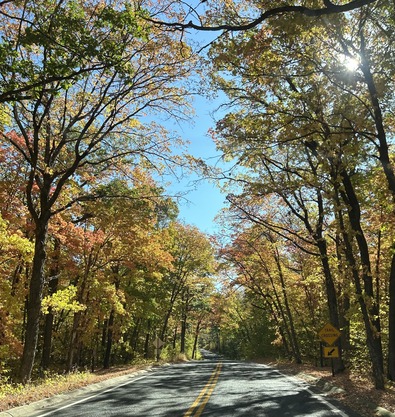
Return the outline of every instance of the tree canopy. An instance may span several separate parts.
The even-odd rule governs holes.
[[[283,2],[248,1],[154,2],[44,0],[0,2],[0,317],[0,375],[27,383],[43,371],[106,367],[143,358],[187,356],[197,358],[199,345],[237,357],[262,357],[280,354],[297,362],[324,360],[316,335],[327,321],[340,330],[339,357],[334,360],[334,371],[372,367],[375,386],[383,390],[386,379],[395,380],[395,281],[394,228],[395,180],[394,157],[394,3],[376,0]],[[177,199],[168,195],[160,175],[176,172],[179,166],[202,169],[205,176],[216,179],[226,196],[226,206],[218,218],[224,230],[211,237],[178,219]],[[192,98],[196,92],[226,97],[211,133],[219,151],[233,166],[225,172],[177,149],[186,138],[173,135],[165,121],[179,122],[193,117]],[[218,31],[218,36],[202,48],[199,31]],[[158,336],[165,345],[160,353],[154,349]]]

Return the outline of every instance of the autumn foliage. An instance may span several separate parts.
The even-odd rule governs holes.
[[[371,368],[375,386],[383,390],[387,379],[395,381],[395,269],[394,236],[395,175],[393,146],[394,128],[394,4],[365,0],[340,3],[308,1],[292,5],[281,2],[202,1],[196,6],[183,1],[19,1],[0,2],[0,380],[27,382],[49,370],[68,372],[78,368],[92,369],[156,357],[197,356],[200,345],[241,359],[280,355],[299,363],[306,360],[325,365],[317,333],[327,321],[340,330],[339,355],[332,362],[334,372]],[[196,228],[178,221],[177,201],[163,187],[162,174],[177,173],[179,168],[197,169],[218,182],[226,196],[226,207],[219,217],[223,231],[211,239]],[[227,99],[210,131],[227,167],[222,170],[178,151],[184,141],[160,123],[191,118],[191,97],[197,79],[199,93],[209,84],[208,95],[218,92]],[[197,47],[190,28],[220,33],[215,39]],[[165,343],[161,352],[155,352],[153,341],[158,337]]]

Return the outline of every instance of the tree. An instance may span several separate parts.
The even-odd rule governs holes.
[[[0,104],[33,99],[42,88],[49,93],[60,92],[89,73],[109,69],[122,64],[123,59],[120,50],[123,41],[127,40],[127,31],[133,36],[144,31],[139,24],[139,19],[147,12],[142,8],[134,11],[130,6],[122,7],[121,3],[114,2],[105,6],[96,7],[88,2],[59,1],[52,3],[45,0],[28,1],[21,4],[11,1],[5,1],[0,4],[1,37],[0,50],[0,61],[1,85]],[[123,32],[117,44],[116,38],[107,36],[113,28]]]
[[[79,201],[98,197],[91,186],[95,181],[102,180],[121,164],[152,164],[155,157],[165,158],[169,147],[168,139],[158,136],[163,134],[155,124],[143,126],[136,118],[150,110],[175,115],[182,113],[182,90],[175,83],[189,72],[188,49],[174,42],[174,36],[158,31],[150,30],[142,25],[140,18],[141,8],[136,9],[122,4],[103,5],[95,9],[99,14],[97,19],[89,19],[91,10],[81,3],[68,3],[51,6],[44,1],[40,6],[29,11],[32,20],[46,21],[45,32],[41,27],[35,31],[28,25],[23,25],[18,29],[12,25],[7,33],[9,43],[16,37],[25,41],[18,42],[17,51],[32,64],[21,76],[31,85],[36,77],[40,79],[42,71],[53,67],[62,51],[54,51],[52,43],[43,41],[61,32],[71,46],[77,36],[83,37],[87,30],[91,40],[98,34],[96,41],[101,42],[100,56],[111,62],[111,66],[97,66],[94,71],[85,71],[65,83],[61,80],[52,80],[35,86],[35,94],[22,102],[15,102],[9,107],[13,120],[13,125],[2,133],[3,142],[14,148],[23,158],[28,168],[26,189],[27,205],[35,226],[35,249],[29,291],[26,336],[20,374],[23,382],[27,382],[30,378],[36,350],[42,296],[45,282],[44,274],[48,225],[52,216],[67,210]],[[78,20],[77,29],[67,33],[57,31],[65,19],[65,14],[70,18]],[[89,60],[90,56],[84,55],[83,61]],[[52,18],[47,22],[48,10]],[[95,45],[87,45],[94,49]]]
[[[105,234],[106,244],[100,257],[105,274],[102,283],[106,302],[101,304],[108,304],[105,312],[107,325],[105,330],[107,338],[103,364],[106,369],[110,366],[110,358],[116,334],[119,340],[134,321],[133,312],[136,308],[136,297],[134,293],[140,285],[142,291],[146,295],[147,303],[154,294],[150,293],[151,285],[159,290],[165,271],[171,267],[172,257],[163,243],[164,230],[160,225],[166,212],[170,212],[171,202],[166,200],[162,195],[162,191],[142,170],[136,169],[133,173],[134,187],[130,190],[125,182],[114,181],[106,187],[106,193],[110,196],[118,195],[116,199],[110,198],[94,208],[96,218],[93,222],[96,230]]]
[[[307,20],[302,18],[289,20],[285,30],[284,19],[276,22],[264,31],[252,31],[250,36],[227,36],[213,45],[211,56],[218,71],[213,80],[229,95],[234,111],[217,123],[217,132],[225,142],[217,141],[218,145],[230,156],[237,156],[239,164],[251,171],[253,178],[244,172],[232,176],[244,189],[240,199],[230,195],[230,202],[252,221],[262,223],[254,196],[268,196],[275,193],[283,199],[291,214],[305,225],[310,237],[306,237],[293,227],[285,229],[280,223],[268,225],[278,233],[287,233],[301,249],[315,242],[320,254],[325,274],[331,319],[338,323],[336,293],[327,251],[329,233],[324,234],[324,224],[333,212],[347,216],[347,222],[340,225],[344,244],[348,247],[346,257],[353,274],[356,295],[361,307],[377,388],[384,388],[380,317],[372,277],[371,256],[363,222],[361,204],[365,192],[361,177],[355,174],[360,170],[368,171],[367,166],[377,168],[371,156],[375,149],[370,139],[377,123],[369,116],[375,114],[374,108],[369,112],[372,93],[358,90],[360,75],[347,72],[335,53],[343,44],[336,35],[339,31],[339,22],[319,21],[305,30]],[[312,40],[307,37],[312,29],[318,36]],[[345,33],[344,37],[348,39],[353,35]],[[312,204],[316,204],[317,209],[312,211]],[[263,169],[264,175],[257,173]]]
[[[183,14],[182,18],[174,21],[170,21],[164,18],[160,20],[160,15],[146,19],[158,26],[162,26],[182,31],[190,29],[205,31],[222,31],[226,32],[231,31],[246,31],[259,27],[271,18],[280,17],[287,14],[291,14],[302,15],[310,17],[318,17],[344,13],[359,9],[372,4],[376,3],[376,0],[353,0],[341,5],[337,5],[328,0],[323,0],[323,7],[317,7],[316,2],[309,2],[303,5],[297,4],[293,5],[291,4],[285,5],[281,2],[270,2],[269,8],[265,2],[252,2],[246,5],[244,3],[223,1],[207,2],[203,0],[196,6],[184,2],[174,3],[182,9]],[[205,3],[205,8],[201,8],[203,3]]]
[[[279,245],[275,235],[256,225],[250,227],[236,235],[230,245],[221,250],[221,257],[235,269],[236,277],[232,285],[240,285],[248,289],[254,296],[254,300],[259,300],[254,306],[264,305],[261,310],[268,310],[271,317],[275,323],[282,338],[282,342],[287,353],[300,364],[302,360],[294,322],[294,316],[291,312],[289,290],[290,285],[286,285],[286,278],[284,272],[284,256],[280,256]],[[239,231],[241,226],[239,222]]]
[[[17,356],[22,350],[20,334],[20,329],[22,325],[22,311],[19,301],[20,297],[24,292],[23,283],[19,278],[19,271],[24,264],[30,264],[33,252],[33,244],[26,238],[21,235],[20,231],[13,231],[9,222],[3,219],[0,214],[0,271],[2,278],[0,285],[0,292],[2,295],[0,302],[0,360],[2,364],[6,361],[15,360]],[[7,371],[7,366],[4,367]]]
[[[164,316],[160,336],[162,340],[166,341],[169,321],[177,306],[180,305],[180,319],[182,327],[181,332],[181,352],[184,353],[185,347],[186,326],[188,317],[193,307],[193,300],[203,287],[209,285],[210,277],[214,270],[214,266],[213,249],[208,238],[195,227],[184,225],[180,223],[173,223],[170,229],[171,235],[171,239],[169,243],[169,251],[173,257],[172,267],[164,277],[163,283],[164,295],[163,299],[165,309],[163,314]]]

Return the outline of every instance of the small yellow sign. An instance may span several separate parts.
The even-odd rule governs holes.
[[[339,348],[336,346],[332,346],[328,347],[323,347],[323,356],[326,358],[338,358],[339,356]]]
[[[319,332],[318,334],[321,339],[325,342],[330,345],[333,345],[340,336],[341,335],[340,331],[331,324],[327,323]]]

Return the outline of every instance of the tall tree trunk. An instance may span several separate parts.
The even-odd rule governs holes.
[[[177,335],[178,331],[178,327],[176,326],[173,333],[172,347],[174,351],[176,349]]]
[[[184,302],[182,314],[181,326],[180,341],[180,353],[185,354],[186,338],[187,321],[189,308],[189,289],[187,288],[183,293],[182,297]]]
[[[360,306],[365,327],[368,348],[372,365],[373,375],[375,383],[375,387],[378,389],[384,389],[383,361],[382,352],[380,348],[382,344],[378,345],[378,340],[377,335],[373,330],[371,321],[369,311],[364,298],[356,262],[352,250],[352,246],[347,236],[345,240],[347,256],[348,261],[351,267],[355,285],[356,287],[356,292]]]
[[[71,372],[73,368],[75,360],[75,353],[77,348],[78,342],[78,334],[81,316],[81,311],[80,313],[79,311],[74,314],[70,340],[68,350],[67,360],[66,364],[66,368],[67,372]]]
[[[286,356],[290,358],[294,356],[290,349],[288,344],[287,337],[292,345],[292,337],[289,328],[286,316],[283,308],[281,300],[275,285],[273,277],[262,256],[261,253],[257,252],[267,276],[269,278],[274,296],[274,300],[270,294],[265,294],[261,287],[257,285],[258,292],[263,298],[269,307],[271,311],[282,339],[284,348],[286,353]],[[282,321],[283,325],[280,325]]]
[[[173,303],[167,311],[164,320],[160,336],[161,340],[164,341],[166,340],[166,336],[168,324],[170,317],[172,313],[173,307]]]
[[[178,280],[173,284],[172,293],[169,301],[170,303],[164,319],[164,321],[160,335],[161,340],[164,341],[166,340],[166,336],[168,324],[170,318],[174,308],[175,303],[185,283],[185,277],[179,277],[179,280]]]
[[[350,297],[345,290],[339,300],[339,325],[341,330],[341,345],[345,350],[349,350],[351,348],[350,341],[350,320],[346,317],[351,305],[350,302]],[[344,260],[343,252],[341,248],[341,240],[340,231],[336,231],[336,237],[335,241],[336,245],[336,252],[339,276],[345,277],[346,280],[352,281],[352,276],[348,275],[346,270],[343,268]],[[342,213],[339,207],[335,212],[335,216],[339,224],[344,224],[343,219],[340,222],[339,218],[342,218]],[[341,295],[342,287],[339,283],[339,293]],[[338,206],[338,203],[335,204]]]
[[[361,68],[368,89],[373,110],[374,120],[376,128],[376,133],[379,144],[378,148],[379,154],[379,159],[383,169],[387,182],[388,187],[392,195],[393,204],[395,205],[395,173],[392,161],[389,154],[389,147],[384,126],[382,112],[379,100],[379,96],[371,69],[369,53],[367,49],[363,29],[360,33],[361,49],[360,53],[361,61]],[[387,375],[390,380],[395,380],[395,253],[392,259],[389,281],[389,317],[388,356]]]
[[[141,318],[137,318],[135,326],[134,326],[130,341],[130,342],[133,352],[136,352],[137,350],[139,337],[142,320]]]
[[[104,357],[103,364],[104,369],[108,369],[110,367],[111,357],[111,352],[113,341],[113,334],[114,314],[114,309],[112,309],[109,317],[108,324],[107,337],[106,344],[106,348]]]
[[[149,344],[151,328],[151,321],[152,320],[148,319],[147,324],[147,330],[145,339],[144,350],[144,358],[147,359],[148,359],[149,355]]]
[[[42,369],[45,370],[49,368],[51,360],[52,340],[53,327],[54,319],[54,315],[50,306],[48,312],[45,317],[44,329],[43,336],[43,345],[41,365]]]
[[[201,326],[202,319],[199,319],[197,323],[195,331],[193,348],[192,353],[192,359],[196,359],[196,354],[198,341],[200,329],[200,324]]]
[[[328,309],[329,313],[329,319],[332,325],[340,330],[339,310],[339,306],[337,294],[332,272],[330,267],[327,248],[327,244],[323,230],[325,216],[324,203],[321,189],[316,189],[318,212],[318,221],[314,229],[311,225],[307,217],[303,217],[306,227],[314,239],[319,252],[325,280],[325,285]],[[310,167],[316,178],[319,178],[317,167],[311,159],[310,152],[312,152],[319,161],[320,157],[315,147],[310,148],[306,144],[306,149]],[[333,363],[335,374],[344,371],[345,367],[342,357],[342,346],[340,338],[339,345],[339,358],[334,358]],[[331,132],[329,127],[324,118],[323,114],[319,114],[320,120],[323,127],[323,135],[325,144],[330,140]],[[330,158],[331,174],[332,178],[336,183],[336,177],[333,173],[334,167],[333,162]]]
[[[80,349],[80,336],[81,330],[80,328],[82,320],[82,313],[83,312],[79,311],[74,314],[73,323],[68,350],[67,365],[67,372],[71,372],[75,364],[78,363],[78,357]],[[88,256],[87,262],[85,266],[85,270],[82,277],[77,277],[75,284],[79,283],[79,287],[77,300],[81,304],[86,303],[86,289],[88,285],[89,276],[91,271],[92,266],[95,262],[95,257],[91,251]]]
[[[380,278],[381,250],[381,241],[382,235],[381,230],[378,230],[377,243],[376,262],[375,266],[375,270],[376,298],[376,303],[380,311],[381,298],[380,297]]]
[[[110,367],[111,357],[111,352],[113,344],[113,333],[114,323],[115,311],[112,307],[110,314],[108,322],[108,329],[107,333],[106,348],[103,362],[103,366],[106,370]],[[114,278],[114,286],[116,293],[119,289],[120,283],[119,269],[119,265],[117,264],[111,268]]]
[[[392,258],[390,275],[389,288],[389,325],[388,355],[387,374],[388,378],[392,381],[395,381],[395,254]]]
[[[280,335],[286,356],[291,359],[292,355],[289,347],[286,335],[290,336],[288,330],[284,331],[282,324],[281,326],[281,321],[286,327],[286,323],[284,320],[284,316],[276,302],[273,300],[271,296],[267,296],[269,297],[265,297],[265,301],[269,308],[271,312],[273,318],[275,322]]]
[[[347,205],[350,224],[355,235],[359,251],[362,269],[362,277],[364,284],[364,290],[365,296],[369,297],[369,301],[370,307],[368,311],[369,315],[369,320],[364,321],[367,326],[366,331],[372,334],[372,338],[369,342],[374,350],[372,354],[378,368],[373,371],[377,377],[380,372],[383,373],[384,369],[382,346],[380,333],[381,331],[381,326],[379,312],[374,291],[373,279],[368,246],[360,221],[360,206],[353,186],[350,178],[344,169],[341,173],[344,189],[341,193],[343,199]],[[376,382],[383,390],[384,386],[384,378],[380,377]]]
[[[329,263],[327,248],[327,243],[323,234],[324,208],[323,200],[321,191],[317,189],[317,195],[319,211],[319,223],[316,228],[316,231],[314,235],[319,251],[324,274],[325,280],[325,285],[330,322],[335,328],[340,329],[340,325],[338,303],[338,299],[332,273]],[[345,366],[342,357],[342,344],[340,339],[338,343],[339,351],[339,358],[333,358],[333,367],[335,374],[345,370]]]
[[[24,346],[20,369],[20,380],[25,384],[30,380],[35,358],[38,339],[42,300],[44,284],[44,269],[46,258],[46,242],[48,230],[48,219],[41,219],[36,223],[35,238],[35,248],[32,269],[32,274],[30,282],[28,303],[27,310],[27,317]]]
[[[384,389],[383,360],[381,346],[381,339],[377,345],[377,335],[373,330],[369,310],[364,297],[358,267],[354,255],[351,241],[342,217],[340,212],[339,223],[345,248],[344,252],[353,277],[357,299],[361,308],[362,316],[364,322],[367,341],[367,345],[370,357],[375,385],[376,389]]]
[[[54,315],[50,306],[48,313],[45,318],[43,341],[43,345],[42,358],[41,365],[43,369],[47,369],[50,364],[50,360],[52,345],[52,339]],[[54,254],[52,258],[53,263],[51,268],[49,272],[48,295],[53,295],[57,290],[58,286],[58,282],[60,250],[60,243],[59,239],[55,238],[54,243]]]
[[[293,351],[294,357],[297,363],[302,363],[301,357],[298,340],[294,324],[292,312],[291,312],[288,300],[288,296],[287,292],[283,273],[278,252],[276,248],[275,249],[274,257],[279,275],[280,281],[284,302],[286,313],[290,328],[291,343],[291,347]]]
[[[182,320],[181,324],[180,341],[180,353],[184,354],[185,352],[185,346],[186,328],[186,320]]]

